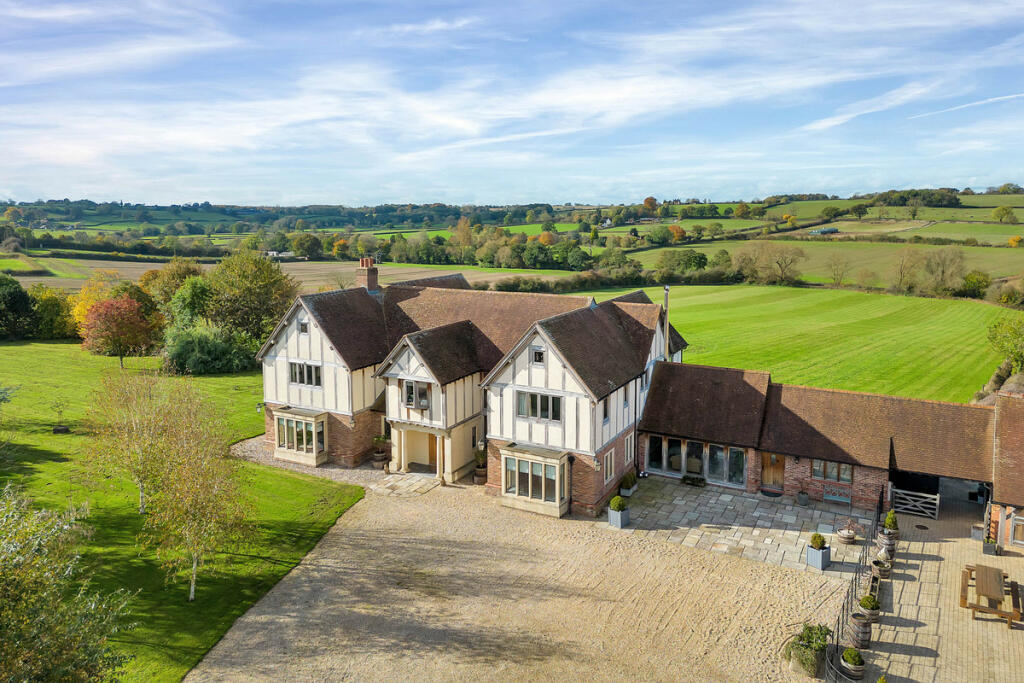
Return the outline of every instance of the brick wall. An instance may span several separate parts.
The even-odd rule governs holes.
[[[756,493],[760,491],[761,481],[761,469],[762,465],[760,452],[752,448],[746,448],[746,491],[750,493]]]
[[[381,433],[381,421],[382,413],[368,410],[353,416],[349,416],[327,413],[326,424],[327,451],[330,459],[347,467],[356,467],[368,459],[374,451],[373,437]],[[265,404],[265,441],[272,450],[274,448],[275,418],[274,411],[281,405]]]
[[[854,507],[869,510],[874,510],[880,490],[884,492],[884,504],[888,504],[888,470],[862,466],[854,466],[851,490],[851,502]],[[794,497],[802,488],[812,500],[822,501],[825,481],[811,477],[811,459],[804,457],[798,459],[792,456],[786,456],[784,479],[784,493]]]

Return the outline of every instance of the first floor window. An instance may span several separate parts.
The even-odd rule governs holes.
[[[556,422],[561,422],[561,397],[529,392],[517,392],[516,413],[517,417],[538,419]]]
[[[607,484],[614,476],[614,449],[607,452],[604,456],[604,479]]]
[[[625,437],[625,463],[631,463],[634,459],[635,439],[634,434],[631,433]]]
[[[304,363],[297,363],[293,362],[289,364],[290,366],[290,382],[292,383],[318,387],[322,386],[321,366],[317,365],[313,365]]]
[[[406,406],[418,409],[429,409],[430,405],[430,384],[425,382],[419,382],[406,380],[404,400]]]
[[[852,465],[844,463],[839,463],[814,459],[811,466],[811,473],[813,478],[821,479],[843,483],[852,483]]]

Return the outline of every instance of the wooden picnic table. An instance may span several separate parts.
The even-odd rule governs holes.
[[[1001,609],[1006,593],[1008,575],[1001,570],[983,565],[973,565],[967,564],[962,572],[960,596],[960,607],[971,609],[973,620],[978,611],[994,615],[1006,620],[1008,628],[1012,628],[1013,621],[1020,621],[1022,617],[1022,593],[1020,585],[1015,581],[1009,582],[1010,609]],[[975,593],[977,598],[985,597],[989,605],[983,605],[978,602],[969,602],[968,596],[969,586],[972,577],[975,581]]]

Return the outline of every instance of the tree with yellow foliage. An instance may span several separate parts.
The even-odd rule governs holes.
[[[72,308],[72,316],[81,335],[88,314],[92,307],[101,301],[106,299],[113,287],[122,279],[118,271],[98,269],[90,276],[74,299],[74,304]]]
[[[1009,246],[1013,248],[1021,247],[1022,240],[1022,236],[1012,236],[1008,241]]]

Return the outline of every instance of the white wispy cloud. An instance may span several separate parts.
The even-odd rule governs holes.
[[[1016,94],[1006,95],[987,98],[935,111],[918,114],[908,117],[908,119],[917,119],[936,115],[985,105],[1000,102],[1024,98],[1024,93],[1018,93]]]
[[[921,99],[931,97],[937,92],[946,88],[947,84],[941,81],[937,81],[929,83],[911,82],[875,97],[862,100],[841,107],[835,115],[813,121],[805,125],[800,129],[808,131],[820,131],[847,123],[855,118],[869,114],[876,113],[899,107]]]

